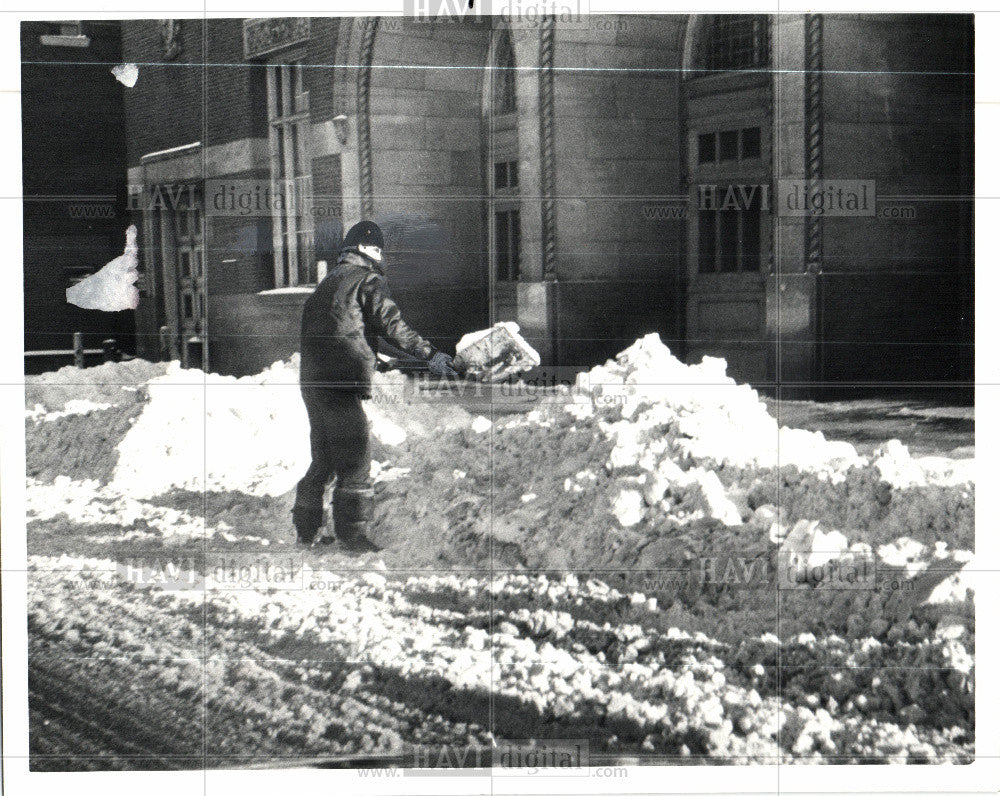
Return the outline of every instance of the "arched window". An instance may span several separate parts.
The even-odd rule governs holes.
[[[509,32],[505,29],[493,30],[492,62],[485,85],[487,96],[483,107],[489,111],[488,123],[487,158],[491,232],[490,260],[497,305],[510,305],[513,300],[513,285],[520,279],[521,239],[517,113],[517,104],[515,56]]]
[[[763,69],[770,65],[770,24],[768,15],[756,14],[722,14],[706,16],[700,20],[695,56],[695,69],[709,72]]]
[[[493,104],[493,112],[496,116],[516,112],[516,87],[515,83],[516,73],[513,47],[507,30],[501,30],[495,34],[497,38],[495,45],[494,58],[494,66],[492,78]]]

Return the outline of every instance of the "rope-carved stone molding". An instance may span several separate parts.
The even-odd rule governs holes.
[[[378,26],[379,18],[375,17],[365,26],[360,48],[360,58],[357,79],[357,113],[358,135],[359,182],[362,217],[370,219],[374,216],[374,197],[370,116],[370,88],[376,31]]]
[[[806,20],[805,64],[806,68],[805,109],[805,175],[810,196],[819,189],[823,174],[822,151],[823,147],[822,98],[823,69],[822,50],[822,14],[809,14]],[[806,222],[806,269],[814,273],[820,269],[823,250],[822,221],[818,215],[808,215]]]
[[[541,26],[539,73],[540,152],[541,222],[541,236],[543,263],[543,278],[547,281],[556,280],[555,200],[554,127],[554,37],[555,19],[550,15],[543,18]]]

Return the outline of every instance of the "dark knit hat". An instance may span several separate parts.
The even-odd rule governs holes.
[[[361,221],[350,228],[343,239],[342,248],[355,248],[362,245],[369,246],[376,246],[381,249],[384,248],[384,241],[382,232],[378,225],[370,221]]]

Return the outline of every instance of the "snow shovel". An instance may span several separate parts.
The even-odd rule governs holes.
[[[396,370],[405,374],[424,373],[429,373],[429,362],[412,356],[406,352],[393,346],[380,337],[378,341],[379,352],[376,363],[376,369],[380,372],[385,372]]]

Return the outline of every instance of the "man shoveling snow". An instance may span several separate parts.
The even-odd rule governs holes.
[[[326,485],[335,478],[332,509],[335,535],[342,546],[351,551],[368,552],[380,549],[366,537],[374,514],[374,493],[370,476],[371,462],[369,424],[361,401],[371,397],[371,381],[376,362],[377,338],[382,335],[412,357],[427,361],[430,372],[438,376],[454,375],[451,356],[437,350],[405,323],[395,302],[390,298],[382,264],[383,235],[377,224],[364,220],[348,230],[336,265],[305,303],[302,321],[300,387],[309,418],[312,462],[305,476],[298,483],[292,518],[299,542],[312,545],[323,520],[323,495]]]

